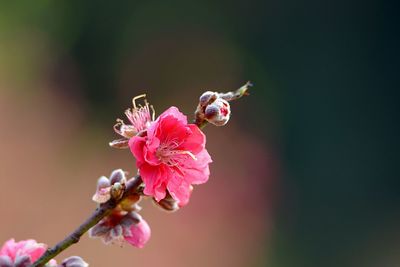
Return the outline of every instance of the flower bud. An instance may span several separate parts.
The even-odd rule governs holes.
[[[218,96],[216,92],[208,91],[206,91],[200,96],[199,101],[199,105],[203,107],[210,103],[214,101]]]
[[[208,105],[205,110],[205,117],[207,121],[217,126],[222,126],[226,124],[229,120],[231,112],[229,102],[221,98],[217,98],[214,102]]]
[[[77,256],[72,256],[63,260],[63,261],[60,266],[61,267],[85,267],[89,266],[81,257]]]
[[[145,220],[141,218],[141,221],[137,224],[132,224],[130,228],[131,236],[126,236],[124,237],[127,242],[132,245],[139,248],[143,248],[150,238],[151,234],[151,230],[149,226]]]
[[[97,182],[97,186],[96,193],[93,195],[92,200],[98,203],[103,203],[107,202],[110,198],[110,182],[108,178],[104,176],[103,176],[99,178]]]
[[[124,193],[126,180],[125,176],[125,172],[121,169],[116,169],[111,173],[110,178],[103,176],[98,179],[96,193],[93,195],[92,200],[100,204],[108,201],[112,197],[115,199],[120,199]]]
[[[125,173],[122,169],[115,169],[111,174],[109,180],[110,180],[110,184],[112,185],[118,182],[122,184],[124,184],[126,182]]]
[[[108,178],[104,176],[102,176],[98,179],[97,184],[97,188],[105,188],[110,186],[110,182]]]
[[[118,182],[117,182],[112,185],[110,193],[112,198],[116,200],[122,199],[121,198],[125,190],[125,184],[122,184]]]

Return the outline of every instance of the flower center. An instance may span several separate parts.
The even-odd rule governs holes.
[[[183,150],[177,149],[180,145],[179,141],[173,140],[171,141],[162,143],[157,149],[156,151],[156,155],[161,162],[169,166],[177,166],[181,165],[181,161],[185,159],[181,157],[179,156],[181,155],[185,155],[189,156],[192,160],[197,160],[196,156],[191,152],[187,150]]]

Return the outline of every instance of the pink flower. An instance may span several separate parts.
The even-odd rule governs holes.
[[[189,200],[192,189],[192,184],[201,184],[206,182],[209,177],[209,165],[212,161],[210,156],[205,148],[205,144],[206,140],[205,136],[197,126],[193,124],[188,124],[186,116],[181,113],[176,107],[171,107],[163,113],[153,122],[149,125],[146,136],[135,136],[129,139],[129,145],[130,149],[137,161],[137,166],[145,185],[144,194],[153,196],[158,202],[167,196],[167,190],[173,198],[178,201],[179,206],[184,206]]]
[[[155,113],[153,106],[148,103],[146,99],[146,95],[145,94],[134,97],[132,100],[133,108],[125,110],[125,114],[129,121],[126,125],[123,120],[117,118],[117,122],[114,126],[114,131],[123,137],[122,139],[118,139],[111,142],[109,144],[111,147],[123,149],[128,147],[128,143],[130,138],[136,135],[140,134],[146,130],[152,121],[154,121]],[[138,104],[137,106],[136,101],[141,98],[144,98],[144,106]]]
[[[151,231],[149,226],[147,222],[143,219],[142,218],[138,224],[132,224],[130,228],[130,231],[131,235],[129,236],[124,236],[124,239],[129,243],[134,246],[139,248],[143,248],[150,238],[151,234]]]
[[[9,263],[12,263],[11,266],[23,266],[27,266],[37,260],[46,251],[47,245],[40,243],[38,243],[34,240],[30,239],[17,242],[16,243],[14,239],[10,239],[3,245],[0,251],[0,266],[9,266]]]
[[[24,240],[16,243],[14,239],[10,239],[4,244],[0,250],[0,267],[29,267],[44,254],[47,248],[47,244],[37,243],[34,239]],[[64,260],[61,265],[57,265],[56,260],[52,259],[44,266],[48,267],[86,267],[89,265],[80,258],[76,256],[72,256]]]
[[[125,211],[115,211],[108,216],[102,219],[98,224],[91,228],[89,232],[89,236],[94,238],[97,237],[101,238],[105,244],[115,243],[120,244],[125,240],[130,244],[139,248],[143,248],[144,246],[150,238],[151,231],[149,226],[145,220],[138,213],[134,211],[128,213]]]

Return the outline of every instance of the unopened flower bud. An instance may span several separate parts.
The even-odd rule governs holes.
[[[104,176],[103,176],[99,178],[97,182],[97,186],[96,193],[93,195],[92,200],[98,203],[103,203],[107,202],[110,198],[110,182],[108,178]]]
[[[124,184],[126,180],[125,176],[125,172],[121,169],[115,169],[111,174],[109,180],[110,180],[110,184],[112,185],[118,182],[122,184]]]
[[[112,198],[116,200],[119,200],[122,196],[124,192],[125,188],[125,185],[118,182],[117,182],[112,185],[110,193]]]
[[[221,98],[217,98],[214,102],[208,105],[205,110],[205,117],[207,121],[217,126],[222,126],[226,124],[229,120],[231,112],[229,102]]]
[[[72,256],[63,260],[63,261],[60,266],[61,267],[85,267],[89,266],[81,257],[77,256]]]
[[[104,176],[102,176],[98,179],[97,184],[97,188],[105,188],[110,186],[110,182],[108,178]]]
[[[218,97],[216,92],[208,91],[206,91],[200,96],[199,101],[199,105],[203,107],[212,102]]]
[[[139,223],[131,225],[130,230],[131,236],[126,236],[124,237],[127,242],[132,245],[139,248],[143,248],[150,238],[151,234],[151,230],[147,222],[143,219],[141,219]]]
[[[124,191],[126,182],[125,173],[122,169],[116,169],[111,173],[110,178],[103,176],[98,179],[96,193],[93,195],[92,200],[100,204],[108,201],[112,197],[115,199],[120,199]]]

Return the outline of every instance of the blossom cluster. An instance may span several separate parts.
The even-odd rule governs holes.
[[[200,128],[207,122],[221,127],[228,122],[231,115],[229,102],[244,95],[251,84],[248,83],[235,92],[221,93],[207,91],[200,96],[198,105],[195,114],[195,124],[188,123],[187,117],[176,107],[172,106],[155,119],[155,110],[147,101],[144,95],[140,95],[132,99],[133,107],[124,111],[129,123],[126,123],[119,118],[114,126],[114,131],[122,137],[111,142],[109,146],[122,149],[129,148],[136,161],[136,166],[143,183],[143,190],[126,198],[106,217],[90,230],[90,236],[95,237],[101,237],[105,243],[120,243],[124,240],[137,247],[143,247],[150,237],[150,229],[148,223],[137,213],[140,209],[138,203],[143,196],[151,197],[158,206],[167,211],[175,211],[184,206],[188,203],[193,190],[193,185],[203,184],[208,181],[210,173],[209,166],[212,160],[205,146],[206,138]],[[112,199],[117,199],[123,190],[126,182],[125,173],[121,170],[115,170],[109,178],[105,177],[99,177],[96,193],[92,199],[100,204]],[[142,98],[145,105],[135,103]]]
[[[133,194],[122,200],[111,213],[90,230],[89,234],[93,237],[101,237],[106,244],[125,241],[134,246],[141,248],[149,239],[151,230],[147,223],[138,213],[140,209],[138,203],[141,199],[142,195],[152,197],[156,204],[163,209],[169,211],[175,211],[187,204],[193,189],[193,185],[205,183],[209,177],[209,165],[212,161],[210,156],[205,147],[206,138],[197,125],[188,123],[186,116],[175,107],[170,107],[155,120],[154,108],[144,99],[144,106],[136,104],[136,100],[145,96],[143,95],[133,99],[133,108],[125,111],[129,123],[125,124],[122,120],[118,119],[114,129],[122,138],[109,143],[112,147],[121,148],[129,148],[136,160],[136,165],[144,186],[142,194]],[[118,198],[118,192],[122,192],[127,181],[124,172],[120,169],[112,172],[109,178],[103,176],[99,178],[93,200],[100,204],[104,203],[112,198]]]
[[[140,195],[135,193],[130,195],[121,201],[115,209],[109,215],[104,218],[89,231],[89,235],[92,237],[101,237],[105,244],[114,243],[122,244],[125,241],[134,246],[140,248],[142,248],[149,239],[151,233],[150,228],[146,221],[137,213],[142,209],[138,204],[141,199]],[[100,204],[104,203],[111,198],[117,199],[121,197],[121,193],[127,181],[125,171],[118,169],[112,172],[109,178],[103,176],[98,179],[97,189],[92,199],[96,202]]]
[[[138,176],[127,180],[127,173],[120,169],[114,170],[109,177],[102,176],[98,179],[96,191],[92,198],[97,203],[99,207],[94,214],[93,221],[89,221],[86,226],[96,225],[89,230],[89,236],[101,238],[107,244],[114,243],[121,244],[125,242],[139,248],[143,248],[150,238],[151,232],[149,225],[139,213],[141,209],[139,202],[145,197],[151,198],[159,207],[166,211],[174,212],[188,204],[190,198],[195,185],[203,184],[208,181],[210,175],[209,164],[213,161],[206,148],[206,138],[201,129],[205,124],[210,123],[219,126],[223,126],[229,121],[231,114],[229,102],[245,95],[251,83],[247,83],[238,90],[226,93],[207,91],[200,96],[198,105],[196,110],[194,123],[189,123],[187,118],[178,108],[173,106],[167,109],[156,118],[154,109],[147,101],[144,95],[140,95],[132,99],[133,107],[125,111],[128,123],[118,118],[113,130],[122,137],[109,143],[111,147],[129,149],[136,161]],[[81,257],[74,256],[64,259],[60,265],[54,259],[48,260],[61,251],[52,254],[51,249],[47,251],[47,245],[39,243],[32,239],[16,242],[11,238],[0,248],[0,267],[28,267],[32,265],[36,266],[57,267],[87,267],[88,265]],[[67,238],[60,243],[64,244],[64,249],[76,241],[88,229],[82,225],[71,239]],[[143,98],[144,105],[136,104],[138,100]],[[135,190],[131,190],[133,185]]]

